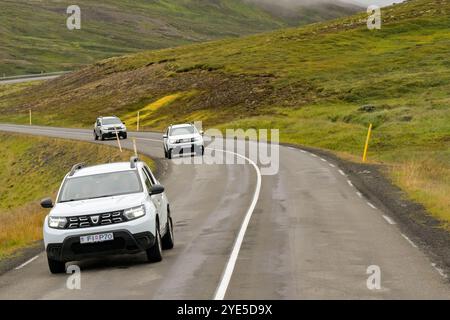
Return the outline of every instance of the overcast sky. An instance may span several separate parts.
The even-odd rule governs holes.
[[[368,7],[370,5],[377,5],[382,6],[389,5],[393,3],[399,3],[405,0],[244,0],[244,1],[269,4],[274,4],[274,1],[278,5],[289,8],[301,4],[312,4],[320,2],[334,2],[332,1],[341,2],[347,2],[356,4],[360,5],[364,7]]]
[[[404,1],[402,0],[343,0],[347,2],[352,2],[366,6],[372,5],[373,4],[382,6],[387,5],[389,5],[393,3],[399,3]]]

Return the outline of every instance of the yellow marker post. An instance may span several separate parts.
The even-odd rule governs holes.
[[[32,112],[30,108],[29,110],[29,124],[31,127],[32,123]]]
[[[140,113],[138,110],[137,115],[137,131],[139,131],[139,127],[140,123],[139,124],[140,120]]]
[[[372,124],[370,124],[369,127],[367,136],[365,145],[363,157],[362,161],[365,162],[367,161],[367,156],[369,144],[371,136],[372,128]]]
[[[117,129],[115,129],[115,132],[117,140],[119,146],[120,152],[122,152],[122,148],[121,145],[120,140]]]

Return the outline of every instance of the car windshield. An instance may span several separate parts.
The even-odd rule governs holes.
[[[111,125],[122,124],[121,120],[117,118],[106,118],[102,119],[102,124],[105,125]]]
[[[172,128],[170,132],[170,136],[176,136],[194,134],[195,132],[195,130],[193,126],[187,126],[183,127],[180,127]]]
[[[80,177],[70,178],[66,179],[61,191],[59,199],[59,202],[66,202],[114,196],[142,192],[142,187],[137,172],[129,170],[130,171],[125,171],[101,174]]]

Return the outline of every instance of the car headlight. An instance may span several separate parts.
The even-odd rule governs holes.
[[[195,142],[199,142],[202,141],[202,137],[195,137],[194,140]]]
[[[177,139],[169,139],[169,143],[173,144],[177,142]]]
[[[53,217],[49,216],[48,221],[48,225],[50,228],[59,229],[64,229],[67,223],[67,219],[63,217]]]
[[[127,219],[128,220],[133,220],[141,217],[145,215],[145,208],[142,204],[141,206],[128,209],[124,210],[124,215]]]

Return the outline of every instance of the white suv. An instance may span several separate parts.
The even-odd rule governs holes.
[[[117,117],[112,116],[110,117],[101,117],[97,118],[94,124],[94,132],[93,130],[94,139],[97,140],[99,139],[104,140],[107,138],[116,138],[116,133],[120,138],[127,139],[127,129],[124,123]]]
[[[198,155],[203,155],[205,150],[203,136],[203,131],[199,131],[193,124],[181,124],[177,125],[172,125],[168,127],[163,137],[164,148],[165,158],[172,159],[173,155],[175,155],[186,152],[190,153],[194,153]]]
[[[162,187],[146,164],[133,157],[130,162],[106,164],[89,167],[85,167],[81,164],[75,165],[65,177],[59,190],[55,205],[50,198],[42,200],[41,207],[53,209],[45,219],[43,230],[49,268],[52,273],[61,273],[65,271],[65,263],[103,255],[116,254],[146,252],[148,260],[152,262],[162,261],[162,250],[174,248],[173,226],[168,200]]]

